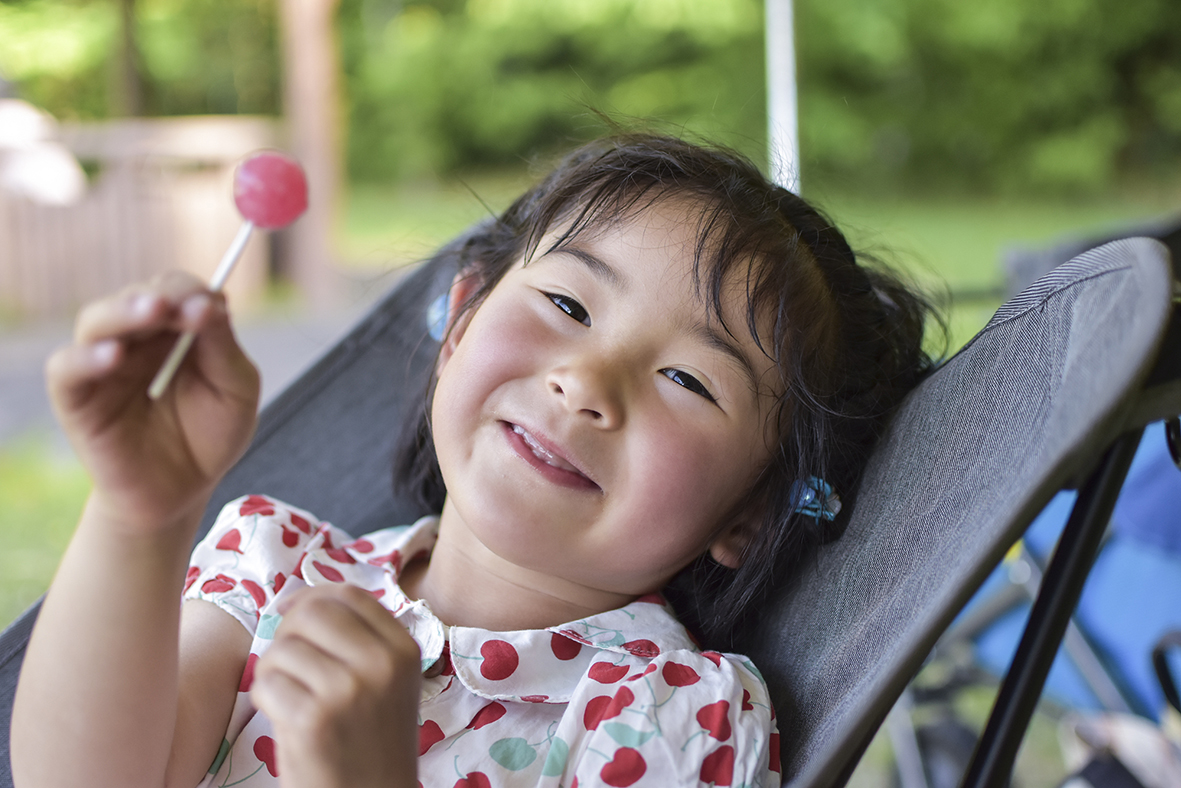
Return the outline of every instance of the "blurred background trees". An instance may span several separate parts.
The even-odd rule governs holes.
[[[961,2],[957,0],[796,0],[804,183],[826,181],[859,188],[984,192],[1103,190],[1128,177],[1151,177],[1181,161],[1181,5],[1172,0],[1074,0]],[[718,139],[761,159],[765,143],[762,2],[748,0],[342,0],[337,21],[343,64],[349,174],[356,183],[517,164],[603,132],[597,110],[619,118],[654,119],[665,129]],[[281,93],[276,0],[3,0],[0,4],[0,72],[16,84],[18,94],[64,119],[91,119],[138,112],[148,115],[281,112]]]

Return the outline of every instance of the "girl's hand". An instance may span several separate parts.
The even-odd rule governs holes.
[[[233,338],[223,296],[209,293],[197,278],[173,272],[91,304],[82,310],[76,322],[74,342],[53,354],[46,365],[48,389],[56,415],[95,483],[91,503],[132,534],[159,531],[200,510],[217,482],[246,448],[254,429],[259,391],[259,374]],[[200,333],[172,383],[158,401],[148,399],[147,387],[179,335],[189,329]]]
[[[279,605],[284,615],[271,645],[256,664],[251,702],[271,719],[276,733],[278,769],[283,788],[367,788],[371,786],[414,786],[416,781],[417,713],[421,681],[419,648],[403,627],[367,591],[342,583],[301,589]]]

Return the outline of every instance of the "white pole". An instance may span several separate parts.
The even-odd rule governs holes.
[[[765,38],[767,73],[768,145],[771,178],[774,182],[794,192],[800,192],[798,123],[793,14],[793,0],[765,0]]]

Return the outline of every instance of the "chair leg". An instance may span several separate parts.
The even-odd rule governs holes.
[[[1095,560],[1117,498],[1139,443],[1142,429],[1120,436],[1106,452],[1099,465],[1080,490],[1078,499],[1056,547],[1014,658],[1000,689],[988,722],[962,783],[962,788],[985,788],[1006,784],[1011,775],[1016,755],[1088,574]]]

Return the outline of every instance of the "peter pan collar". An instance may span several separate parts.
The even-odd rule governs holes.
[[[397,584],[402,568],[422,552],[429,552],[437,541],[438,517],[428,516],[411,525],[379,531],[349,543],[334,546],[326,528],[312,540],[301,563],[301,573],[306,582],[351,582],[368,590],[404,625],[420,647],[424,673],[443,659],[441,674],[424,680],[424,700],[439,693],[454,676],[473,693],[491,699],[537,702],[565,703],[595,662],[603,665],[594,669],[599,675],[620,678],[641,674],[652,659],[671,651],[697,649],[661,594],[648,594],[623,607],[546,629],[499,632],[470,627],[445,626],[422,600],[409,600]]]

